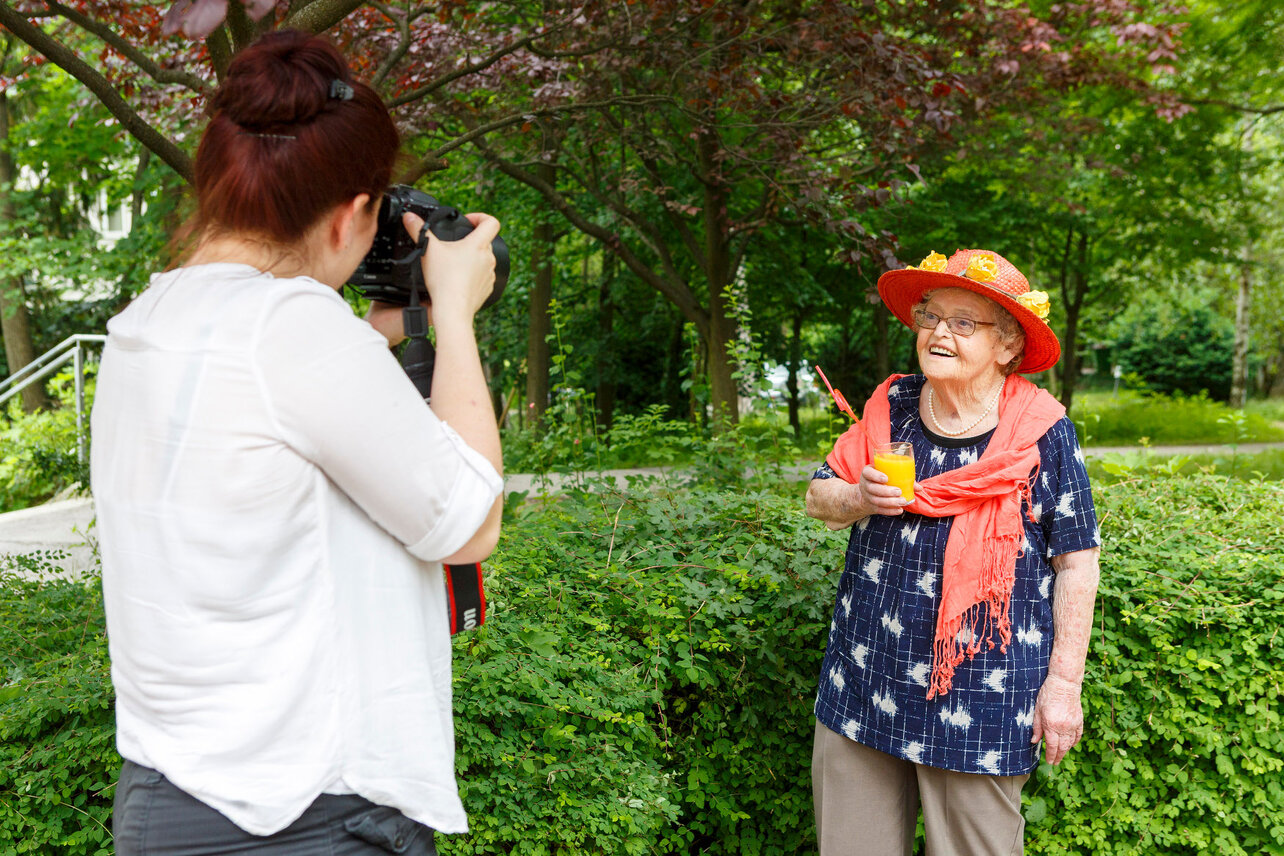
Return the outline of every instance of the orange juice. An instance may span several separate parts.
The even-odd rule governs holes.
[[[874,468],[889,476],[889,484],[900,488],[905,499],[911,502],[914,498],[914,492],[915,466],[912,454],[902,454],[890,452],[878,452],[875,456],[873,463]]]

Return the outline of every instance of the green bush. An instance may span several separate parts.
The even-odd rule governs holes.
[[[485,626],[455,638],[455,691],[459,774],[473,831],[441,840],[444,854],[790,854],[814,852],[809,775],[812,701],[845,539],[803,516],[796,484],[774,492],[635,484],[625,491],[599,487],[513,508],[498,554],[486,565],[492,614]],[[1158,472],[1097,488],[1104,540],[1103,579],[1085,690],[1086,737],[1059,768],[1041,767],[1025,789],[1030,854],[1284,854],[1284,743],[1278,710],[1284,675],[1284,534],[1278,524],[1284,486],[1204,474],[1175,478]],[[5,579],[2,601],[6,673],[0,693],[0,853],[101,854],[114,765],[100,598],[94,585]]]
[[[1229,397],[1232,375],[1234,324],[1205,303],[1192,299],[1186,306],[1165,302],[1154,305],[1139,305],[1118,324],[1115,358],[1125,373],[1139,378],[1149,390],[1169,394],[1180,392],[1189,396],[1205,391],[1217,400],[1225,400]]]
[[[78,582],[54,578],[56,554],[0,558],[0,737],[0,853],[51,856],[109,856],[113,851],[109,830],[110,804],[119,763],[114,744],[113,694],[110,684],[100,585],[94,576]]]
[[[1247,483],[1202,474],[1194,477],[1133,479],[1098,490],[1106,548],[1096,625],[1085,684],[1086,737],[1057,770],[1043,766],[1026,790],[1029,852],[1052,854],[1221,854],[1225,856],[1284,852],[1284,741],[1279,710],[1284,684],[1284,563],[1284,531],[1278,526],[1284,486],[1270,482]]]
[[[1223,403],[1214,401],[1204,394],[1168,396],[1125,391],[1117,395],[1091,394],[1076,397],[1070,414],[1082,441],[1089,446],[1114,445],[1132,445],[1142,442],[1153,444],[1224,444],[1284,440],[1284,429],[1276,425],[1259,409],[1233,410]]]
[[[17,396],[9,401],[7,411],[0,415],[0,513],[37,505],[54,496],[58,491],[77,484],[89,485],[88,454],[83,465],[78,458],[74,382],[71,372],[63,372],[54,376],[47,389],[57,404],[52,410],[30,414],[24,413]],[[92,401],[93,379],[86,384],[84,418],[86,435]],[[86,370],[91,374],[96,370],[96,364],[90,364]]]
[[[806,768],[810,754],[810,714],[818,659],[831,607],[832,572],[838,553],[832,537],[798,513],[797,499],[756,492],[655,490],[583,492],[544,502],[508,523],[502,550],[488,566],[496,615],[464,645],[457,662],[456,697],[476,710],[457,705],[462,770],[473,833],[443,843],[443,853],[795,853],[813,845]],[[606,840],[579,840],[586,819],[562,809],[555,820],[539,811],[542,804],[561,796],[574,807],[599,798],[597,776],[614,792],[627,786],[634,792],[614,798],[645,820],[650,834],[609,847]],[[502,711],[517,744],[498,753],[494,749],[495,710]],[[605,676],[634,685],[627,698],[602,692],[594,684]],[[639,752],[627,779],[602,762]],[[602,725],[610,716],[641,727],[647,738]],[[560,735],[569,730],[588,739],[587,747],[570,752]],[[596,821],[602,825],[622,811],[597,808]],[[513,767],[512,756],[532,758],[534,769]],[[563,682],[577,667],[584,673],[573,685]]]

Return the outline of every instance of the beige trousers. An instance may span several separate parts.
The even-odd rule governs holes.
[[[1020,792],[1029,775],[1006,777],[954,772],[915,764],[862,745],[834,732],[817,722],[812,763],[814,803],[820,856],[912,856],[920,804],[926,832],[926,856],[1020,856],[1023,852],[1024,819],[1021,813]]]

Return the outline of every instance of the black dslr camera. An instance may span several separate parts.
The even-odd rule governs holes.
[[[409,211],[424,219],[426,231],[445,241],[460,240],[475,228],[457,209],[443,205],[431,196],[406,185],[397,185],[388,189],[383,198],[378,215],[377,231],[372,247],[348,281],[366,298],[403,305],[403,324],[407,339],[401,355],[402,366],[417,390],[427,399],[431,392],[435,350],[429,339],[426,313],[422,305],[431,301],[424,285],[420,260],[426,248],[427,234],[421,234],[416,241],[409,236],[402,221],[402,213]],[[444,565],[450,630],[452,634],[478,626],[486,619],[486,604],[480,562],[467,565]],[[482,306],[489,306],[498,301],[506,285],[510,269],[509,252],[505,242],[497,236],[491,244],[496,263],[493,291]]]
[[[458,240],[473,231],[474,227],[456,208],[444,205],[433,197],[408,185],[394,185],[384,194],[379,211],[377,232],[372,247],[349,281],[365,298],[402,305],[409,305],[413,283],[419,283],[418,293],[420,302],[429,303],[429,295],[418,272],[420,254],[415,240],[409,236],[402,222],[402,214],[409,211],[423,218],[429,231],[444,242]],[[496,237],[491,244],[496,262],[494,290],[484,303],[487,307],[498,301],[506,285],[510,268],[508,248],[502,238]]]

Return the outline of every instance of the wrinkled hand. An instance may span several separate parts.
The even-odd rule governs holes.
[[[822,520],[831,531],[845,529],[873,514],[900,515],[906,503],[899,488],[887,485],[887,476],[868,465],[862,471],[859,481],[854,484],[838,478],[814,479],[810,482],[806,497],[806,509],[809,516]]]
[[[1047,762],[1054,765],[1059,764],[1069,750],[1079,742],[1083,733],[1083,713],[1081,701],[1081,686],[1077,683],[1049,674],[1039,691],[1035,705],[1031,743],[1035,744],[1044,739]]]
[[[905,506],[910,503],[904,497],[900,488],[889,484],[889,476],[868,464],[862,469],[858,486],[860,499],[866,510],[866,514],[876,514],[888,516],[901,515]]]

